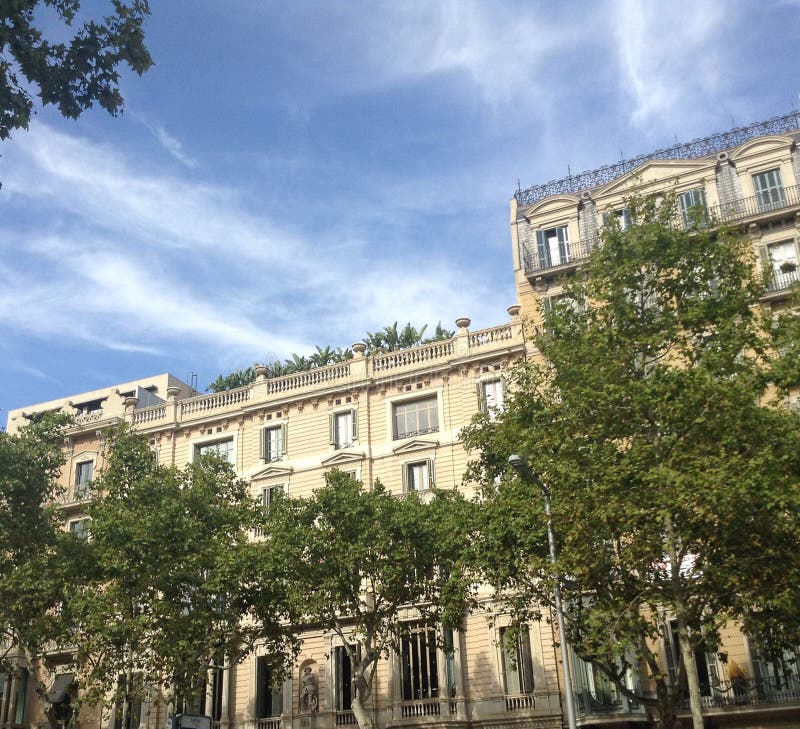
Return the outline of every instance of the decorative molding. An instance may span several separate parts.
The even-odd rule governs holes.
[[[396,455],[400,455],[421,450],[433,448],[437,448],[439,445],[439,440],[431,440],[413,439],[392,449],[392,452]]]

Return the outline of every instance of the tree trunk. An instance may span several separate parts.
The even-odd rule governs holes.
[[[367,691],[363,698],[360,692],[352,701],[352,709],[357,722],[360,729],[376,729],[371,709],[365,707],[370,697],[371,691]]]
[[[704,722],[702,712],[700,688],[694,655],[684,620],[678,614],[678,635],[681,657],[685,667],[693,729],[704,729]]]

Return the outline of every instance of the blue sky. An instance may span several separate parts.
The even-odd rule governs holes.
[[[783,1],[519,2],[488,0],[361,2],[154,0],[146,34],[156,65],[141,78],[126,73],[121,84],[127,110],[116,120],[93,110],[74,123],[42,109],[29,129],[0,146],[0,409],[6,410],[166,371],[184,379],[196,371],[201,391],[219,372],[312,351],[315,344],[344,346],[393,321],[436,324],[469,315],[474,329],[507,322],[506,307],[515,301],[507,207],[514,190],[593,167],[797,109],[800,3]],[[108,4],[94,0],[84,7],[97,14]]]

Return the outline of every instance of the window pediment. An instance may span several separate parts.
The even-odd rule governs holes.
[[[352,452],[344,452],[340,451],[321,461],[322,465],[325,467],[337,467],[359,463],[365,458],[365,453],[360,451]]]
[[[249,475],[250,479],[260,479],[276,477],[288,477],[293,471],[293,467],[283,467],[271,463]]]
[[[396,455],[400,455],[414,452],[426,449],[436,448],[439,444],[438,440],[413,439],[394,448],[392,452]]]

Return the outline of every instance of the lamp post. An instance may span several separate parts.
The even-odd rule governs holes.
[[[573,690],[572,675],[566,641],[565,623],[561,597],[560,576],[554,568],[555,583],[554,588],[555,608],[560,639],[560,647],[566,687],[566,704],[568,725],[569,729],[577,729]],[[555,568],[556,562],[556,551],[550,502],[550,492],[548,487],[533,473],[525,459],[520,454],[513,454],[508,457],[508,462],[520,476],[524,480],[533,485],[538,485],[543,497],[546,516],[550,558],[551,563]]]

